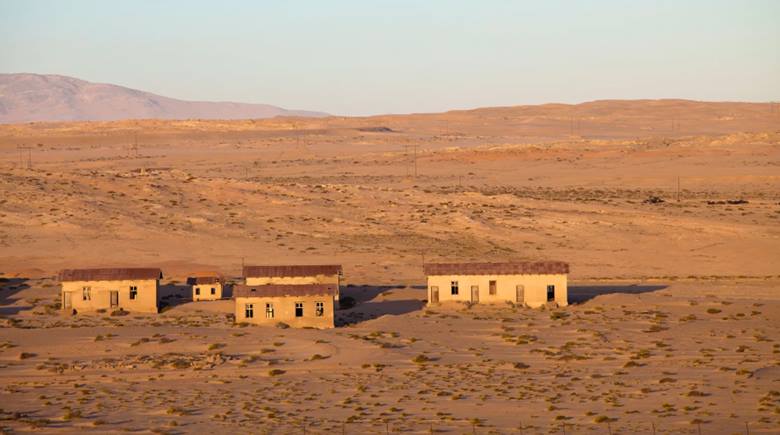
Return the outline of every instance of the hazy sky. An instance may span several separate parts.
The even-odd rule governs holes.
[[[582,101],[611,98],[678,98],[755,101],[780,100],[780,0],[616,1],[454,1],[348,0],[288,1],[170,1],[62,1],[0,0],[0,72],[27,72],[64,74],[92,81],[114,83],[181,99],[255,102],[348,115],[432,111],[483,106]]]

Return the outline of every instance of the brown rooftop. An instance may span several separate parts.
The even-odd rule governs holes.
[[[187,278],[187,284],[190,285],[208,284],[223,283],[224,279],[221,276],[213,275],[204,276],[193,276]]]
[[[555,261],[543,261],[541,262],[517,262],[495,263],[430,263],[423,266],[424,273],[427,275],[505,275],[528,274],[566,274],[570,271],[568,263]]]
[[[315,284],[293,285],[256,285],[254,286],[241,284],[233,286],[233,297],[272,297],[295,296],[313,296],[317,295],[334,296],[337,290],[336,285],[330,284]]]
[[[58,279],[62,282],[69,281],[103,281],[126,280],[156,280],[162,278],[162,271],[158,268],[93,268],[89,269],[66,269],[61,271]]]
[[[243,266],[243,277],[296,277],[322,275],[334,275],[342,273],[342,265],[266,265],[262,266]]]

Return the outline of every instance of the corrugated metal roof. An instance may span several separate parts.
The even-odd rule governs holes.
[[[223,283],[224,279],[220,276],[196,276],[192,277],[187,277],[187,285],[191,285],[210,284]]]
[[[342,265],[265,265],[261,266],[243,266],[243,277],[296,277],[322,275],[336,275],[342,272]]]
[[[526,274],[565,274],[569,273],[569,267],[568,263],[556,261],[543,261],[539,262],[517,262],[495,263],[430,263],[423,266],[425,275],[503,275]]]
[[[295,296],[313,296],[317,295],[330,296],[334,296],[337,290],[336,285],[330,284],[315,284],[293,285],[261,285],[253,286],[240,284],[233,287],[233,297],[272,297]]]
[[[124,280],[156,280],[162,278],[162,271],[158,268],[92,268],[90,269],[65,269],[60,272],[59,277],[59,281],[101,281]]]

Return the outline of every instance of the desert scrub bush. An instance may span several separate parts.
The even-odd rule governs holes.
[[[717,308],[710,308],[706,310],[707,313],[712,314],[717,314],[722,312],[723,311]]]
[[[129,314],[130,313],[121,308],[120,308],[116,310],[115,310],[110,313],[111,316],[125,316]]]
[[[33,358],[38,355],[37,354],[29,352],[21,352],[18,358],[21,360],[30,359],[28,358]]]
[[[170,406],[165,412],[169,415],[177,415],[182,416],[189,415],[190,411],[180,407]]]
[[[527,369],[531,367],[529,365],[522,362],[517,362],[513,365],[515,369]]]
[[[309,359],[312,361],[321,360],[329,358],[329,356],[324,356],[319,354],[315,354]]]
[[[560,311],[557,311],[550,313],[550,319],[553,320],[561,320],[566,318],[569,317],[569,314],[565,312]]]
[[[221,349],[225,347],[226,345],[223,343],[213,343],[208,346],[208,349],[209,351]]]
[[[64,410],[63,419],[67,421],[69,421],[82,416],[81,412],[78,410],[74,410],[69,407],[65,407]]]
[[[269,376],[277,376],[282,375],[286,373],[286,371],[281,369],[273,369],[268,371]]]
[[[433,360],[429,357],[423,354],[419,354],[414,358],[411,361],[417,364],[423,364],[431,361]]]
[[[283,322],[277,322],[275,326],[280,329],[288,329],[289,327],[289,325]]]
[[[595,417],[593,421],[596,423],[602,423],[613,422],[617,420],[617,418],[611,418],[607,416],[602,415],[598,415],[600,416]]]
[[[137,341],[130,344],[131,347],[137,346],[144,343],[148,343],[150,340],[149,338],[143,337]]]

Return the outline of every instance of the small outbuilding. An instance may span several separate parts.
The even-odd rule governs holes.
[[[191,288],[193,301],[209,301],[223,299],[224,279],[221,275],[214,273],[205,273],[187,278],[187,283]]]
[[[456,301],[476,303],[499,303],[510,302],[531,307],[539,307],[553,302],[560,306],[568,306],[567,283],[567,276],[569,272],[569,266],[566,262],[550,261],[538,262],[476,263],[430,263],[423,266],[428,282],[428,305],[448,301]]]
[[[339,286],[332,284],[273,284],[269,285],[233,285],[233,297],[235,301],[235,322],[240,323],[249,323],[261,325],[274,325],[281,323],[296,327],[334,328],[335,295]]]
[[[61,285],[61,300],[63,312],[68,313],[103,310],[115,310],[120,309],[132,312],[158,313],[159,280],[162,279],[162,271],[158,268],[93,268],[91,269],[68,269],[60,271],[59,278]]]
[[[335,289],[334,301],[338,304],[340,293],[339,289],[341,280],[343,277],[343,270],[341,265],[262,265],[260,266],[247,266],[243,267],[243,274],[246,285],[254,286],[263,285],[289,285],[320,284],[333,285]]]

